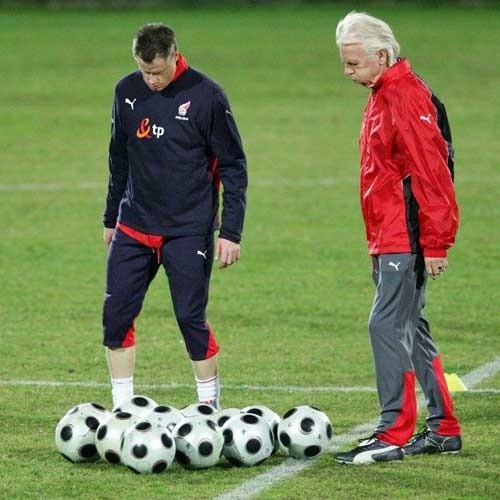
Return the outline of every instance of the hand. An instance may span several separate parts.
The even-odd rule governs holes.
[[[426,257],[424,258],[425,266],[427,273],[432,277],[430,278],[435,279],[445,271],[448,266],[448,262],[446,258],[441,258]]]
[[[215,256],[215,260],[219,260],[219,269],[225,268],[231,265],[237,261],[240,257],[240,245],[229,240],[219,237],[216,243]]]
[[[113,228],[106,228],[105,226],[103,233],[103,240],[105,244],[107,249],[109,249],[115,229]]]

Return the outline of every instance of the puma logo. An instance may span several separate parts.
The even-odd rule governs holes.
[[[388,263],[388,265],[394,267],[396,271],[399,271],[399,267],[400,263],[399,261],[396,265],[395,263],[391,261],[391,262]]]
[[[197,255],[201,255],[206,261],[207,258],[206,253],[207,255],[207,251],[203,252],[199,250],[197,251]]]
[[[132,102],[129,98],[125,98],[125,103],[130,105],[132,110],[134,110],[134,104],[137,99],[135,98]]]
[[[419,116],[420,120],[428,122],[430,125],[431,123],[431,114],[427,114],[429,115],[421,115]]]

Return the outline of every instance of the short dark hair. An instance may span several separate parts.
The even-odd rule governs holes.
[[[147,23],[140,27],[133,39],[133,53],[134,57],[139,57],[144,61],[148,63],[152,62],[155,57],[159,56],[166,59],[176,48],[176,40],[174,31],[162,23]]]

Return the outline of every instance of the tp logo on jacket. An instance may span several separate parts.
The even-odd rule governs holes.
[[[140,123],[139,127],[136,132],[137,138],[142,139],[152,139],[151,132],[158,139],[164,135],[165,131],[164,127],[159,126],[155,124],[150,125],[150,118],[144,118]]]

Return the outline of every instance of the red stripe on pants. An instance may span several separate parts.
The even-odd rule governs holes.
[[[446,436],[455,436],[461,434],[461,430],[458,422],[454,414],[453,408],[453,404],[451,396],[447,386],[441,361],[440,356],[437,356],[432,363],[442,402],[443,417],[438,428],[432,430],[438,434]]]
[[[209,323],[207,322],[206,321],[206,325],[209,331],[209,338],[206,355],[205,354],[205,359],[208,359],[212,357],[219,352],[219,346],[215,337],[215,335],[211,328]]]
[[[408,442],[414,431],[417,417],[417,408],[415,390],[415,371],[409,371],[403,373],[403,384],[402,407],[400,412],[394,423],[385,431],[377,433],[377,439],[392,445],[402,446]]]

